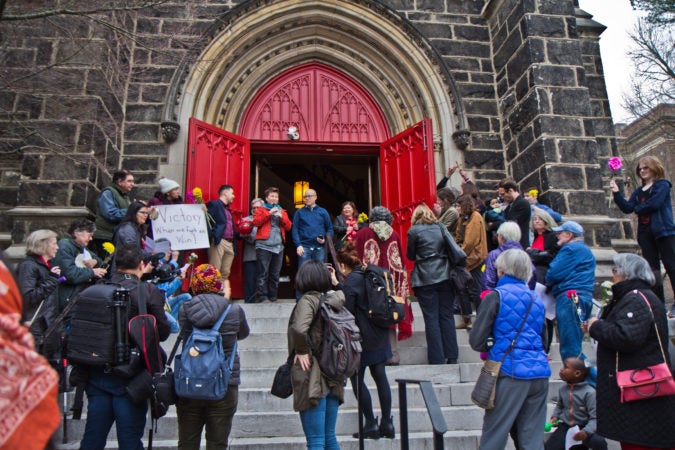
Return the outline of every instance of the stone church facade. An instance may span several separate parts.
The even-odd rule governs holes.
[[[252,99],[275,75],[310,62],[340,71],[361,86],[379,107],[391,136],[429,117],[433,124],[434,174],[438,181],[450,164],[460,161],[484,193],[491,194],[498,179],[512,175],[522,188],[539,187],[541,200],[587,227],[587,242],[601,252],[612,248],[612,239],[632,238],[628,220],[609,217],[606,160],[617,152],[597,40],[604,28],[578,7],[577,0],[228,0],[168,1],[149,8],[99,13],[87,17],[67,15],[23,20],[5,20],[23,12],[8,5],[0,22],[4,57],[0,72],[3,87],[0,93],[0,237],[18,250],[30,230],[47,227],[61,232],[74,217],[92,215],[100,190],[109,184],[112,172],[121,168],[132,170],[136,180],[135,197],[150,198],[160,174],[176,180],[184,186],[188,157],[188,123],[191,117],[237,134]]]

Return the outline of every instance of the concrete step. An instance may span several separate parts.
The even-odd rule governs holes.
[[[235,450],[306,450],[306,442],[304,437],[283,437],[281,438],[230,438],[227,448]],[[472,450],[477,449],[480,438],[480,431],[449,431],[444,434],[444,448],[448,450]],[[431,430],[425,432],[409,433],[409,448],[417,450],[434,450],[433,434]],[[401,446],[400,437],[397,432],[396,439],[367,440],[365,445],[368,450],[399,450]],[[341,450],[357,450],[359,446],[359,441],[350,436],[338,436],[338,442]],[[153,450],[177,450],[177,441],[168,439],[153,439]],[[67,444],[60,444],[55,447],[60,450],[79,450],[79,442],[72,442]],[[116,440],[110,440],[105,448],[111,450],[119,450]],[[206,449],[205,441],[202,435],[201,449]],[[514,448],[510,441],[506,448],[510,450]],[[144,441],[147,445],[147,433]]]

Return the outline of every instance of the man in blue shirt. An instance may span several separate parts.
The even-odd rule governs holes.
[[[331,240],[333,233],[332,224],[329,215],[326,210],[316,204],[317,195],[315,190],[309,189],[305,191],[303,199],[305,206],[297,210],[293,218],[292,236],[293,241],[297,248],[298,262],[298,268],[307,260],[312,260],[325,261],[325,244],[326,234]]]

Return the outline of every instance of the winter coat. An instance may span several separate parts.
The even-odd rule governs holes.
[[[180,337],[185,341],[193,331],[193,327],[204,328],[209,328],[214,325],[230,303],[228,299],[219,294],[198,294],[182,305],[179,314],[179,321],[181,328]],[[236,341],[242,340],[249,336],[250,330],[244,310],[239,304],[231,303],[232,305],[219,330],[222,337],[222,348],[228,357],[231,353]],[[235,356],[229,385],[240,385],[240,360],[238,352]]]
[[[551,416],[559,419],[568,426],[578,425],[581,429],[590,435],[596,433],[597,425],[596,390],[586,382],[583,381],[570,385],[566,383],[558,390],[558,400],[554,411]]]
[[[134,245],[141,249],[143,248],[143,233],[138,224],[129,221],[121,224],[120,225],[115,232],[114,239],[114,245],[116,249],[126,245]]]
[[[524,281],[505,275],[500,278],[495,290],[486,295],[482,301],[469,338],[470,346],[477,351],[488,351],[486,343],[489,336],[494,336],[494,345],[489,351],[489,360],[500,361],[517,334],[531,301],[533,303],[524,325],[514,347],[505,358],[500,369],[500,374],[519,379],[529,379],[548,378],[551,374],[543,344],[546,333],[544,323],[544,305],[539,295],[529,290]]]
[[[655,181],[651,188],[647,199],[644,203],[640,203],[639,194],[642,189],[641,187],[635,190],[627,201],[623,197],[620,191],[612,194],[615,202],[622,212],[628,214],[633,212],[640,216],[648,215],[650,218],[649,225],[654,236],[658,239],[667,236],[675,235],[675,224],[673,221],[673,215],[670,192],[672,185],[668,180],[662,179]]]
[[[54,321],[58,315],[58,275],[52,273],[49,268],[38,255],[30,254],[16,267],[16,279],[23,298],[22,323],[34,319],[29,330],[34,336],[41,336]],[[49,359],[56,357],[59,346],[60,333],[56,330],[50,337],[41,353]],[[43,305],[35,319],[33,317],[44,299]]]
[[[76,257],[83,253],[83,249],[77,245],[74,239],[68,236],[62,239],[58,242],[58,250],[53,261],[53,265],[61,267],[61,275],[65,277],[65,281],[58,286],[58,294],[59,310],[62,310],[67,304],[71,300],[81,291],[90,284],[95,281],[95,277],[93,269],[88,267],[78,267],[75,262]],[[97,261],[98,268],[103,261],[95,254],[90,252],[92,258]]]
[[[96,231],[93,236],[95,239],[108,240],[112,240],[115,226],[123,219],[131,203],[131,199],[128,193],[123,193],[118,186],[113,184],[102,191],[97,201],[98,208],[95,220]]]
[[[446,255],[445,242],[443,235],[443,228],[436,223],[432,224],[415,224],[408,230],[406,256],[409,260],[414,261],[414,266],[411,272],[411,287],[416,287],[432,285],[448,280],[449,278],[450,263]]]
[[[546,286],[552,290],[552,294],[557,298],[560,295],[564,294],[569,290],[575,290],[579,293],[591,296],[594,288],[596,263],[595,258],[589,247],[580,238],[563,245],[556,256],[551,262],[545,278]]]
[[[460,223],[457,228],[455,239],[467,256],[466,263],[466,268],[469,272],[480,266],[484,261],[487,256],[487,240],[486,233],[482,216],[478,211],[474,211],[468,218],[464,217],[460,219]]]
[[[255,237],[256,240],[265,240],[269,238],[271,230],[271,223],[272,215],[270,214],[270,210],[265,207],[258,207],[253,217],[253,223],[257,230]],[[282,209],[282,214],[280,218],[279,226],[283,242],[285,242],[285,233],[291,229],[292,223],[289,218],[286,211]]]
[[[401,241],[399,235],[390,225],[383,221],[370,222],[367,227],[359,229],[357,233],[355,245],[357,251],[360,259],[365,265],[372,264],[383,268],[387,270],[391,273],[394,280],[396,295],[405,298],[408,296],[408,287],[405,262],[403,258]]]
[[[485,262],[485,269],[482,275],[481,283],[483,290],[493,289],[497,285],[498,279],[498,275],[496,265],[496,261],[499,255],[504,251],[511,249],[518,249],[522,250],[522,247],[518,241],[506,241],[496,249],[489,252]],[[534,289],[536,282],[536,278],[535,274],[536,270],[533,264],[533,276],[528,283],[529,289]]]
[[[523,248],[527,248],[530,244],[529,239],[529,229],[531,213],[531,204],[520,194],[516,199],[505,208],[504,213],[504,217],[505,221],[513,221],[517,223],[521,231],[521,237],[520,242]]]
[[[590,336],[598,341],[597,354],[597,399],[598,433],[607,438],[642,446],[661,448],[675,448],[675,396],[661,397],[624,403],[620,403],[620,391],[616,383],[615,372],[617,352],[619,361],[619,370],[625,370],[642,368],[663,362],[664,358],[659,345],[653,318],[643,298],[633,290],[638,290],[646,296],[651,306],[664,348],[666,361],[670,364],[667,344],[668,329],[664,304],[650,289],[648,284],[640,280],[627,280],[613,285],[613,301],[604,308],[600,320],[593,323],[590,329]]]
[[[218,199],[207,202],[207,211],[215,222],[209,225],[208,231],[210,242],[212,246],[218,246],[220,242],[223,238],[224,234],[228,227],[231,228],[233,244],[233,248],[236,255],[237,248],[235,240],[236,240],[234,217],[230,208],[231,205],[226,205],[219,199]]]
[[[365,271],[361,268],[356,268],[345,279],[342,283],[342,288],[345,298],[345,307],[354,315],[362,337],[362,348],[364,353],[374,351],[390,348],[389,337],[389,328],[384,328],[373,324],[368,315],[368,301],[366,293],[365,276]]]
[[[309,371],[303,371],[299,363],[293,364],[291,371],[291,377],[293,389],[293,406],[295,411],[304,411],[317,405],[319,401],[327,395],[329,390],[339,399],[340,405],[344,400],[344,385],[343,380],[332,380],[323,375],[320,369],[317,358],[313,356],[312,344],[317,345],[321,342],[324,330],[323,320],[319,317],[315,318],[319,311],[321,293],[316,291],[310,291],[303,294],[297,303],[290,316],[287,330],[288,348],[289,354],[310,355],[311,366]],[[345,299],[343,291],[329,291],[326,296],[325,302],[336,309],[344,307]]]
[[[439,217],[439,222],[445,225],[450,234],[454,236],[459,222],[459,215],[455,207],[450,206],[443,211]]]

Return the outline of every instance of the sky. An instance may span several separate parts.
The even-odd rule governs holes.
[[[612,117],[615,123],[631,121],[628,112],[621,107],[622,95],[630,90],[630,77],[634,68],[627,54],[632,44],[628,35],[633,28],[638,14],[631,8],[629,0],[579,0],[580,8],[593,15],[593,19],[608,28],[600,36],[600,45],[606,84],[610,102]]]

